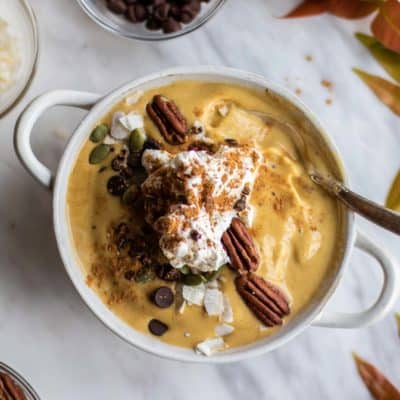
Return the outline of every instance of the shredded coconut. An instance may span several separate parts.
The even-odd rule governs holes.
[[[10,34],[8,23],[0,18],[0,94],[5,92],[8,89],[15,83],[16,79],[21,63],[17,40]]]

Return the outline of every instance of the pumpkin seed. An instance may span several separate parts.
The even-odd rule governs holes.
[[[144,266],[138,270],[135,276],[135,281],[138,283],[145,283],[150,281],[154,279],[155,277],[155,273],[154,269],[150,266]]]
[[[132,184],[124,193],[122,197],[122,202],[123,204],[128,206],[133,204],[137,198],[139,194],[139,189],[137,185],[136,184]]]
[[[92,164],[97,164],[104,160],[108,155],[110,152],[110,147],[104,144],[100,144],[93,148],[93,149],[90,154],[89,159],[89,163]]]
[[[184,265],[184,266],[179,269],[179,270],[182,274],[186,275],[190,273],[190,269],[188,265]]]
[[[131,177],[133,182],[139,185],[143,183],[146,179],[148,175],[147,174],[146,170],[142,167],[138,167],[133,170],[133,176]]]
[[[219,277],[225,268],[225,266],[228,264],[222,264],[224,265],[220,266],[218,270],[210,272],[205,273],[204,275],[205,279],[209,282],[214,280],[218,278],[220,278]]]
[[[129,148],[131,152],[134,152],[141,151],[145,142],[147,138],[146,134],[143,128],[137,128],[131,132],[129,140]]]
[[[90,140],[95,143],[97,143],[103,141],[106,135],[108,134],[109,130],[108,126],[105,124],[100,124],[93,130],[90,136]]]
[[[182,280],[184,285],[193,286],[197,286],[206,281],[206,280],[202,275],[188,274],[183,276],[183,280]]]

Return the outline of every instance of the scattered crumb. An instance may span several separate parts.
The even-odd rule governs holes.
[[[321,81],[321,85],[325,87],[329,90],[332,90],[333,88],[333,83],[331,81],[327,80],[325,80],[325,79]]]
[[[188,332],[185,332],[184,335],[185,337],[189,337],[192,335]]]
[[[300,96],[302,94],[302,90],[300,88],[296,88],[295,92],[296,94],[296,95]]]
[[[331,105],[333,102],[333,100],[329,98],[325,100],[325,102],[327,105]]]
[[[310,54],[308,54],[305,56],[305,60],[308,62],[312,62],[313,60],[313,56]]]

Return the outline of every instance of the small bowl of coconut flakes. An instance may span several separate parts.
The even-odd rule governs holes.
[[[35,16],[27,0],[0,0],[0,118],[10,111],[19,101],[23,96],[32,81],[34,75],[38,54],[38,36]]]

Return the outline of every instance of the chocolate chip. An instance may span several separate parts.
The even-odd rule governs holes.
[[[132,239],[130,243],[130,250],[129,254],[133,257],[141,254],[145,252],[147,246],[145,238],[142,236],[138,235],[133,238]]]
[[[196,241],[200,239],[201,238],[201,234],[196,230],[192,230],[190,235],[193,240]]]
[[[161,336],[165,334],[168,330],[168,326],[164,323],[156,319],[153,319],[149,322],[148,327],[149,331],[154,335],[157,336]]]
[[[118,238],[117,243],[117,248],[119,251],[122,250],[127,247],[128,243],[129,243],[129,239],[127,237],[123,236],[122,236]]]
[[[131,281],[135,278],[135,272],[133,270],[129,270],[125,272],[124,277],[126,280]]]
[[[152,299],[155,305],[159,307],[160,308],[167,308],[169,307],[173,304],[174,300],[174,295],[172,291],[169,287],[165,286],[164,286],[155,290],[152,295]]]
[[[121,169],[120,173],[121,177],[127,180],[128,180],[134,177],[136,172],[135,172],[136,170],[130,166],[125,166],[125,167]]]
[[[151,18],[148,19],[146,23],[146,27],[148,30],[155,31],[161,29],[161,22],[151,17]]]
[[[109,10],[117,14],[123,14],[126,12],[127,8],[127,6],[123,0],[108,0],[107,2],[107,6]]]
[[[148,12],[145,6],[139,3],[134,3],[128,7],[127,14],[126,12],[127,17],[131,22],[135,23],[139,23],[145,21],[148,17]]]
[[[161,149],[161,145],[155,140],[150,138],[148,138],[144,144],[143,149],[143,150],[150,149],[160,150]]]
[[[127,185],[125,181],[121,176],[115,175],[110,178],[107,183],[107,189],[110,194],[114,196],[120,196],[124,193],[127,188]]]
[[[141,161],[142,153],[140,152],[131,152],[128,157],[127,161],[128,165],[134,168],[141,166]]]
[[[130,232],[128,225],[126,223],[122,222],[116,227],[114,231],[116,235],[125,235],[129,234],[129,230]]]
[[[164,3],[154,7],[152,15],[153,18],[159,21],[164,21],[168,18],[170,10],[170,4],[166,3]]]
[[[197,11],[189,5],[184,5],[181,9],[180,11],[179,20],[180,21],[186,24],[187,24],[194,20],[194,19],[198,13],[198,11]]]
[[[181,24],[176,20],[172,17],[170,17],[162,23],[162,28],[164,33],[173,33],[178,31],[182,29]]]
[[[234,147],[238,146],[238,143],[236,139],[231,138],[227,138],[223,141],[226,141],[224,142],[230,146]]]
[[[122,157],[119,155],[113,159],[111,163],[111,167],[114,171],[118,172],[126,166],[126,161],[125,157]]]
[[[179,281],[181,278],[181,272],[169,264],[161,264],[156,267],[156,274],[161,280],[170,281]]]
[[[144,235],[150,235],[154,233],[154,231],[151,225],[146,223],[141,227],[141,229]]]

